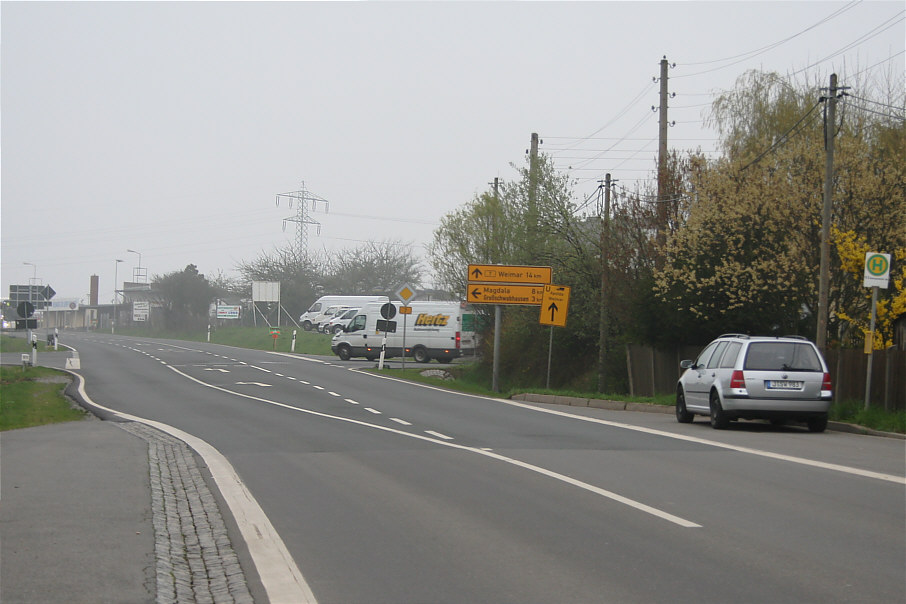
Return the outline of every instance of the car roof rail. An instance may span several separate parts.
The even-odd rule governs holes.
[[[798,335],[786,335],[784,336],[778,336],[781,337],[791,339],[803,340],[808,341],[808,338],[804,336]]]
[[[750,338],[750,335],[746,334],[736,333],[726,333],[728,334],[723,334],[717,337],[720,338],[729,338],[733,337],[740,338]]]

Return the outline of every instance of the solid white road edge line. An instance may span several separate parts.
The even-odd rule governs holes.
[[[371,377],[405,383],[415,386],[447,393],[493,401],[530,410],[634,431],[731,450],[738,452],[819,468],[906,485],[906,476],[899,476],[836,464],[745,447],[675,433],[596,418],[588,417],[511,400],[484,396],[442,389],[432,386],[366,372],[354,368],[349,370]]]
[[[84,390],[85,379],[77,373],[71,373],[79,379],[78,391],[82,397],[92,405],[126,419],[152,426],[183,441],[202,457],[230,510],[245,541],[261,581],[267,593],[269,601],[275,604],[316,604],[317,600],[279,535],[260,506],[227,459],[215,448],[203,440],[167,424],[135,416],[108,408],[93,401]]]
[[[297,407],[276,401],[231,390],[204,382],[173,367],[167,366],[174,372],[205,387],[293,411],[370,428],[469,452],[481,455],[520,467],[571,485],[636,509],[685,528],[701,528],[698,524],[612,492],[535,465],[478,448],[466,446],[400,430],[391,427],[378,425],[354,419]]]

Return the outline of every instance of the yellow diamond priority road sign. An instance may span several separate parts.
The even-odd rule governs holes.
[[[544,285],[539,322],[543,325],[548,325],[565,327],[568,311],[570,292],[570,287],[557,285]]]

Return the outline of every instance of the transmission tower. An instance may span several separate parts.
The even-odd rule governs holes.
[[[296,222],[296,238],[293,252],[299,260],[308,260],[308,225],[315,225],[319,235],[320,231],[320,223],[313,219],[310,214],[320,207],[327,213],[330,203],[325,199],[306,190],[304,180],[300,190],[276,195],[276,205],[280,205],[281,199],[287,202],[290,208],[296,207],[295,215],[283,219],[283,227],[285,231],[287,222]]]

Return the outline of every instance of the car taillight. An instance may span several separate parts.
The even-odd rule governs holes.
[[[822,388],[821,386],[822,391],[832,391],[832,381],[829,373],[824,373],[823,375]]]
[[[745,380],[743,371],[739,370],[735,370],[731,375],[730,384],[730,388],[745,388]]]
[[[461,346],[461,333],[459,332],[455,332],[455,346],[458,350]]]

